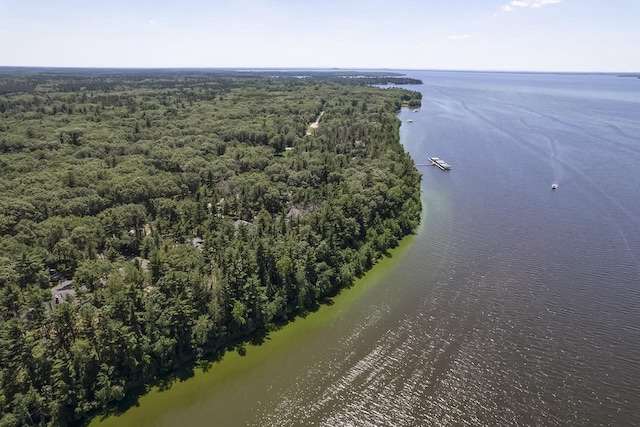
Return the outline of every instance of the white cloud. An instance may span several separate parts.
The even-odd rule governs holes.
[[[460,34],[456,35],[451,35],[447,37],[450,39],[458,40],[465,39],[469,39],[470,37],[470,35],[468,34]]]
[[[514,7],[529,8],[527,7],[535,8],[539,8],[551,4],[556,4],[561,2],[563,0],[513,0],[508,4],[501,7],[504,12],[510,12],[514,10]]]
[[[150,24],[154,24],[157,22],[154,20],[149,20],[148,23]]]

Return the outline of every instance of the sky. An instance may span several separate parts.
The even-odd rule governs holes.
[[[457,69],[462,70],[567,71],[640,72],[640,0],[241,0],[0,0],[0,66],[110,67],[321,68]]]

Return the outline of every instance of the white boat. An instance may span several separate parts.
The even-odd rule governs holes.
[[[427,159],[431,162],[432,165],[436,166],[442,170],[449,170],[451,169],[451,165],[447,164],[444,160],[440,159],[437,157],[431,157]]]
[[[407,119],[406,121],[407,123],[411,123],[414,121],[411,119]]]
[[[552,190],[554,190],[558,188],[558,184],[557,183],[553,183],[551,187]]]

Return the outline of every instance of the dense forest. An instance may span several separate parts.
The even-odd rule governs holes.
[[[369,85],[402,77],[327,74],[309,76],[193,71],[138,71],[10,70],[0,70],[0,425],[73,425],[176,371],[181,366],[224,350],[227,346],[267,331],[313,308],[371,268],[378,258],[416,227],[420,215],[419,174],[399,142],[398,111],[402,105],[420,106],[420,93],[394,88],[378,88]]]

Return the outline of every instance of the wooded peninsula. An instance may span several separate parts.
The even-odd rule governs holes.
[[[396,115],[402,106],[419,107],[422,96],[417,92],[372,84],[420,83],[395,74],[328,72],[244,72],[193,70],[96,70],[0,68],[0,426],[78,424],[203,358],[214,358],[235,344],[260,336],[315,308],[362,275],[390,248],[417,226],[420,217],[419,174],[399,141],[400,122]]]

